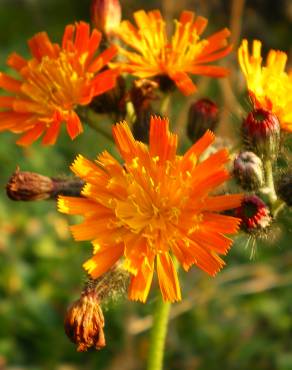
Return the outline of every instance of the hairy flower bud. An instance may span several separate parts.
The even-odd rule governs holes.
[[[243,221],[241,225],[244,230],[250,233],[254,233],[265,230],[270,224],[272,220],[271,218],[269,209],[265,203],[258,197],[254,195],[249,195],[244,197],[241,206],[235,210],[235,215]]]
[[[91,7],[91,19],[93,24],[97,29],[101,31],[107,36],[111,36],[115,30],[119,26],[121,19],[121,8],[119,0],[92,0]]]
[[[190,107],[188,115],[187,134],[191,141],[194,142],[200,138],[208,129],[214,131],[218,122],[219,118],[219,113],[217,105],[209,99],[205,98],[197,101],[193,103]]]
[[[17,168],[6,186],[6,191],[9,198],[18,201],[32,201],[50,199],[55,199],[59,195],[72,195],[79,196],[84,183],[82,180],[76,179],[56,178],[52,178],[32,172],[21,171]]]
[[[68,310],[64,322],[65,331],[70,340],[77,345],[77,351],[83,352],[92,347],[100,349],[106,345],[103,329],[104,325],[104,318],[95,289],[86,289],[82,294],[79,300],[75,301]]]
[[[264,175],[263,164],[260,158],[254,153],[250,151],[246,151],[238,154],[234,161],[234,168],[233,172],[236,179],[242,187],[243,189],[248,190],[256,190],[260,188],[264,185]]]
[[[290,172],[283,174],[277,183],[277,192],[279,196],[288,206],[292,206],[292,171],[288,171]]]
[[[254,151],[262,158],[271,159],[275,159],[277,156],[279,151],[280,137],[280,124],[277,116],[269,111],[260,108],[250,112],[246,118],[243,122],[242,127],[244,139],[250,149]]]
[[[117,121],[124,119],[126,114],[126,89],[124,77],[120,76],[116,79],[116,84],[114,88],[108,91],[103,94],[96,96],[91,102],[89,106],[95,113],[102,114],[107,114],[111,113],[115,114],[115,117]],[[85,113],[87,108],[85,107]]]
[[[31,172],[21,172],[18,167],[6,185],[6,189],[8,197],[13,200],[20,200],[27,201],[42,200],[50,198],[50,195],[53,191],[54,187],[53,182],[49,177],[43,176],[39,174]]]

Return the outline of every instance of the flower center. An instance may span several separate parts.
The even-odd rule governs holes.
[[[147,239],[149,246],[160,250],[164,250],[168,249],[168,241],[174,237],[177,232],[176,225],[178,224],[181,211],[182,198],[178,192],[180,188],[177,183],[178,179],[171,175],[171,169],[160,169],[162,173],[159,173],[159,168],[151,175],[143,167],[135,170],[126,174],[128,185],[128,195],[126,199],[121,200],[117,200],[116,215],[122,225],[133,233],[138,234]],[[157,244],[157,240],[162,240],[161,245]],[[167,187],[163,186],[167,182]]]
[[[74,105],[78,103],[82,95],[89,76],[84,72],[84,68],[81,62],[74,53],[69,53],[62,51],[57,59],[53,59],[45,56],[39,64],[35,64],[34,60],[29,63],[28,68],[24,72],[27,81],[22,86],[22,92],[24,93],[39,106],[38,114],[48,116],[48,114],[54,114],[55,111],[59,111],[65,114],[70,110],[74,109]]]

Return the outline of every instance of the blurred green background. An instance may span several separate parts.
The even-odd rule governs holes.
[[[51,176],[70,173],[68,167],[78,152],[93,159],[103,149],[112,150],[110,143],[86,126],[85,132],[73,142],[63,133],[54,147],[42,147],[38,142],[26,149],[15,146],[16,136],[9,133],[0,133],[1,195],[0,212],[0,370],[29,370],[141,370],[145,368],[151,311],[155,302],[154,288],[147,304],[132,303],[125,299],[106,305],[105,310],[107,347],[99,352],[77,353],[63,332],[63,317],[67,306],[79,296],[85,277],[80,264],[91,254],[90,243],[74,243],[68,230],[68,218],[58,213],[54,201],[27,203],[8,201],[5,192],[5,185],[18,164],[22,170],[34,171]],[[260,370],[292,370],[292,255],[291,212],[284,211],[269,237],[269,242],[258,244],[255,259],[250,259],[251,247],[245,236],[239,236],[226,259],[227,267],[213,280],[194,268],[187,274],[181,273],[184,300],[173,307],[166,348],[165,370],[221,369]],[[199,14],[209,17],[210,25],[207,32],[231,25],[235,49],[241,37],[258,38],[264,42],[264,50],[279,48],[291,55],[292,21],[292,1],[263,1],[186,0],[144,1],[125,0],[122,4],[124,17],[129,18],[134,10],[160,8],[168,20],[184,9],[194,10]],[[89,20],[90,0],[0,0],[0,70],[6,70],[5,61],[8,54],[15,51],[28,56],[26,40],[39,31],[46,30],[54,40],[59,41],[66,24],[79,20]],[[216,82],[203,82],[200,92],[224,104],[225,119],[236,128],[239,121],[234,100],[226,98],[226,86]],[[242,82],[234,54],[226,61],[234,68],[231,82],[239,100],[244,102]],[[179,115],[182,98],[177,93],[173,113]]]

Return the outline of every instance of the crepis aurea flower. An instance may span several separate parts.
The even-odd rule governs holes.
[[[217,32],[205,39],[200,38],[206,27],[208,22],[206,18],[200,16],[196,17],[194,12],[188,11],[183,11],[178,20],[175,20],[175,32],[170,41],[167,35],[165,22],[158,10],[147,12],[140,10],[134,13],[134,18],[137,25],[137,28],[128,21],[122,21],[120,26],[115,33],[132,51],[119,45],[119,53],[125,57],[125,61],[114,63],[113,66],[120,66],[122,71],[129,73],[141,78],[147,78],[163,76],[173,81],[183,94],[190,95],[196,91],[196,86],[189,76],[189,74],[210,76],[213,77],[225,77],[228,73],[228,69],[218,66],[208,64],[224,57],[230,52],[232,47],[228,45],[227,38],[230,34],[229,30],[225,28]]]
[[[246,79],[247,86],[251,99],[256,107],[270,111],[276,115],[280,122],[282,130],[292,132],[292,72],[286,73],[285,68],[287,61],[287,53],[280,51],[270,50],[267,57],[265,66],[262,66],[261,43],[258,39],[253,41],[251,54],[249,53],[247,40],[243,40],[238,52],[239,63]]]
[[[68,134],[72,140],[83,131],[81,123],[75,109],[79,105],[88,105],[94,97],[103,93],[114,87],[118,71],[108,69],[101,72],[102,68],[108,63],[117,52],[116,46],[112,46],[100,54],[96,55],[101,39],[101,33],[96,30],[90,31],[89,25],[83,21],[66,27],[61,45],[51,42],[47,34],[43,32],[36,34],[28,43],[32,55],[31,59],[27,60],[15,53],[8,57],[7,64],[19,73],[19,80],[0,72],[0,87],[7,91],[9,95],[0,97],[0,108],[4,109],[0,114],[0,131],[9,131],[23,134],[17,143],[21,145],[29,145],[43,135],[42,143],[46,145],[55,143],[62,123],[65,123]]]
[[[233,241],[223,234],[235,234],[239,226],[239,219],[218,213],[239,206],[242,198],[241,194],[227,195],[209,195],[215,188],[229,179],[230,175],[224,167],[229,158],[228,151],[224,149],[218,151],[203,162],[199,162],[199,157],[214,140],[214,136],[209,130],[182,156],[177,155],[177,136],[169,131],[169,123],[167,119],[152,117],[150,124],[149,147],[135,140],[128,126],[125,122],[113,126],[113,135],[118,149],[124,161],[123,166],[106,151],[99,155],[94,163],[79,155],[71,167],[74,173],[87,182],[82,191],[83,198],[60,196],[57,206],[62,213],[84,215],[83,223],[70,227],[75,240],[91,240],[94,247],[93,256],[83,266],[94,280],[110,269],[120,258],[124,257],[124,267],[130,274],[129,299],[145,302],[148,295],[156,266],[159,285],[164,301],[176,301],[181,299],[181,292],[177,273],[173,261],[175,257],[186,271],[194,264],[213,276],[226,264],[218,255],[226,255]]]

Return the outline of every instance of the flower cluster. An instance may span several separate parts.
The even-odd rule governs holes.
[[[226,124],[220,117],[220,107],[210,97],[198,96],[194,101],[187,101],[188,109],[180,115],[180,119],[171,119],[175,134],[170,130],[168,118],[163,118],[166,112],[173,116],[181,106],[169,110],[167,106],[176,90],[178,99],[195,93],[198,88],[192,76],[226,77],[230,71],[222,65],[213,64],[231,53],[232,47],[228,41],[229,31],[226,27],[205,38],[202,37],[208,23],[207,19],[185,10],[175,19],[173,36],[169,37],[165,20],[158,10],[134,12],[135,26],[129,20],[121,20],[121,8],[118,0],[92,0],[91,13],[93,29],[83,21],[66,26],[61,44],[53,43],[46,32],[38,33],[28,41],[31,56],[27,59],[14,52],[6,61],[16,77],[0,72],[0,88],[5,92],[0,97],[0,130],[21,134],[16,144],[28,146],[42,136],[42,145],[54,145],[64,124],[70,139],[75,139],[83,130],[86,123],[113,142],[120,155],[119,161],[107,151],[102,152],[94,162],[79,154],[70,168],[78,178],[48,177],[33,172],[16,170],[6,186],[8,196],[14,200],[57,200],[59,211],[66,214],[83,216],[82,222],[70,227],[75,241],[91,241],[94,253],[83,265],[90,282],[67,313],[65,324],[67,334],[81,352],[93,347],[99,349],[105,346],[104,319],[101,307],[109,289],[124,294],[127,286],[129,299],[143,302],[147,300],[153,280],[157,279],[163,300],[172,302],[181,300],[181,289],[178,276],[178,265],[187,271],[194,265],[213,277],[226,263],[221,257],[227,254],[233,242],[230,236],[238,234],[240,226],[250,239],[267,235],[280,210],[286,206],[291,206],[291,174],[289,163],[275,187],[274,179],[277,160],[288,161],[282,154],[284,144],[283,135],[292,132],[292,74],[285,71],[287,56],[285,52],[272,50],[268,53],[266,64],[262,66],[261,41],[255,40],[250,54],[247,40],[243,40],[238,50],[238,60],[244,76],[252,105],[241,125],[241,144],[232,146],[240,149],[236,154],[233,149],[234,167],[227,170],[229,159],[228,145],[221,145],[219,139],[213,148],[217,126]],[[109,116],[113,124],[111,137],[108,127],[99,125],[101,114]],[[178,146],[178,135],[186,130],[181,142],[182,155]],[[237,181],[227,185],[232,173]]]

